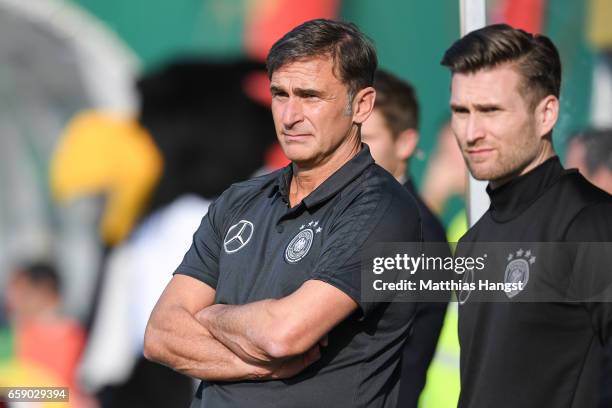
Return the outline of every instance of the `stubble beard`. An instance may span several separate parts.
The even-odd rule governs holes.
[[[493,182],[498,184],[502,184],[516,177],[535,159],[536,153],[530,151],[529,154],[525,154],[525,150],[526,146],[518,146],[500,157],[493,158],[485,163],[471,163],[466,159],[466,163],[470,172],[475,179],[485,181]]]

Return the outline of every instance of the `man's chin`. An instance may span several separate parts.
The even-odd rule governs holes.
[[[491,183],[492,188],[496,188],[506,183],[514,177],[512,174],[506,174],[498,172],[492,171],[489,169],[484,170],[482,169],[478,169],[475,171],[472,169],[470,169],[470,173],[475,180],[481,181],[485,181]]]
[[[468,166],[471,176],[475,179],[479,181],[490,181],[496,178],[496,174],[491,169],[472,165]]]
[[[285,156],[292,162],[297,165],[306,164],[313,160],[312,152],[308,149],[301,148],[297,146],[289,146],[284,149]]]
[[[290,160],[297,168],[305,170],[306,169],[310,169],[314,167],[316,167],[316,161],[311,158],[304,158],[300,157],[293,160],[289,157]]]

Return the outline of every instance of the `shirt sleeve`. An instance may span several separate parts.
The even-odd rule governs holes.
[[[418,242],[422,241],[421,225],[419,213],[413,199],[409,196],[402,193],[397,195],[386,193],[364,191],[343,210],[336,218],[325,241],[321,254],[313,269],[312,278],[323,281],[341,290],[349,296],[358,304],[364,318],[372,311],[383,302],[363,302],[361,295],[361,254],[369,245],[382,242]]]
[[[173,274],[187,275],[197,279],[216,289],[219,273],[219,259],[222,243],[222,238],[220,234],[222,223],[221,209],[224,205],[222,196],[210,205],[207,213],[203,218],[199,227],[196,231],[193,236],[192,244],[178,267]]]
[[[602,344],[609,344],[612,336],[612,202],[607,202],[587,206],[574,218],[567,232],[567,241],[576,244],[571,250],[575,253],[572,276],[575,289],[575,297],[586,300],[585,306],[590,314],[593,326]]]

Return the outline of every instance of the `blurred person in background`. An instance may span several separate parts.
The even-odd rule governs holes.
[[[5,300],[7,312],[13,322],[18,326],[34,321],[54,321],[60,317],[61,298],[60,277],[53,267],[46,263],[35,263],[17,268],[10,276],[7,284]]]
[[[424,201],[434,214],[441,216],[444,212],[448,201],[454,196],[464,196],[466,190],[467,180],[467,169],[461,151],[458,147],[449,121],[445,121],[439,130],[437,137],[437,143],[434,151],[428,161],[426,172],[424,176],[422,194]]]
[[[577,168],[583,176],[593,184],[612,195],[612,128],[606,129],[590,129],[578,133],[569,141],[566,154],[566,163],[569,168]]]
[[[468,228],[465,207],[465,198],[468,175],[465,162],[456,141],[450,125],[450,119],[446,119],[438,129],[436,146],[428,159],[426,168],[422,183],[422,196],[423,200],[433,213],[443,221],[446,228],[446,238],[453,248],[455,243],[464,235]],[[458,305],[457,301],[451,301],[447,308],[444,322],[436,350],[436,353],[428,371],[426,386],[421,395],[419,402],[423,407],[456,407],[460,392],[460,378],[459,373],[460,351],[458,335]]]
[[[419,116],[419,106],[414,89],[409,83],[384,70],[379,69],[376,73],[374,81],[376,92],[376,100],[373,112],[361,127],[362,141],[368,145],[376,163],[392,174],[415,198],[420,212],[423,228],[423,239],[427,242],[446,242],[446,235],[442,224],[421,199],[408,173],[409,159],[414,153],[417,147],[419,136],[418,126]],[[417,407],[420,395],[425,383],[427,371],[434,353],[444,319],[447,303],[424,302],[417,304],[417,314],[411,335],[406,342],[402,358],[400,389],[398,407]],[[451,256],[449,249],[440,256]]]
[[[5,305],[13,332],[13,363],[0,370],[1,375],[0,386],[42,386],[69,387],[70,407],[93,407],[98,406],[92,399],[83,394],[77,380],[76,372],[85,343],[85,333],[80,324],[64,316],[62,312],[61,289],[61,281],[60,276],[51,264],[44,262],[36,262],[19,266],[9,277],[5,290]]]
[[[467,169],[461,151],[457,145],[449,120],[443,123],[438,132],[437,138],[438,142],[428,161],[422,184],[422,196],[425,203],[443,222],[446,227],[447,240],[455,244],[468,229],[465,207],[465,197],[467,186]]]

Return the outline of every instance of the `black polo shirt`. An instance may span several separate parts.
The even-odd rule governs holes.
[[[520,302],[521,293],[515,296],[516,302],[497,303],[473,302],[469,300],[459,308],[459,334],[461,349],[461,394],[459,404],[460,408],[561,407],[576,408],[595,407],[600,393],[600,369],[603,346],[608,343],[612,334],[612,303],[590,302]],[[460,241],[457,253],[461,254],[470,242],[496,242],[529,243],[518,247],[531,252],[530,244],[542,242],[612,242],[612,197],[589,183],[575,170],[564,170],[557,157],[553,157],[531,171],[494,190],[487,188],[491,201],[491,207]],[[548,264],[559,266],[553,269],[561,285],[564,278],[572,276],[575,282],[588,281],[589,263],[580,265],[575,258],[565,263],[565,256],[572,257],[557,250],[552,256],[533,253],[530,261],[533,275]],[[493,270],[504,272],[505,262],[498,267],[486,269],[483,278]],[[531,281],[526,292],[533,286]]]
[[[360,300],[361,251],[367,246],[376,242],[421,241],[421,229],[419,213],[413,198],[390,174],[374,163],[366,144],[360,152],[293,208],[289,207],[288,195],[292,172],[291,165],[274,173],[230,186],[209,209],[194,237],[192,246],[175,273],[191,276],[216,289],[216,303],[239,305],[264,299],[284,297],[294,292],[307,280],[321,280],[339,289],[355,300],[359,306],[358,310],[334,328],[328,335],[329,345],[322,349],[322,358],[292,379],[280,381],[204,382],[199,391],[203,407],[395,407],[397,398],[401,351],[415,312],[415,305],[407,303],[365,303]]]

